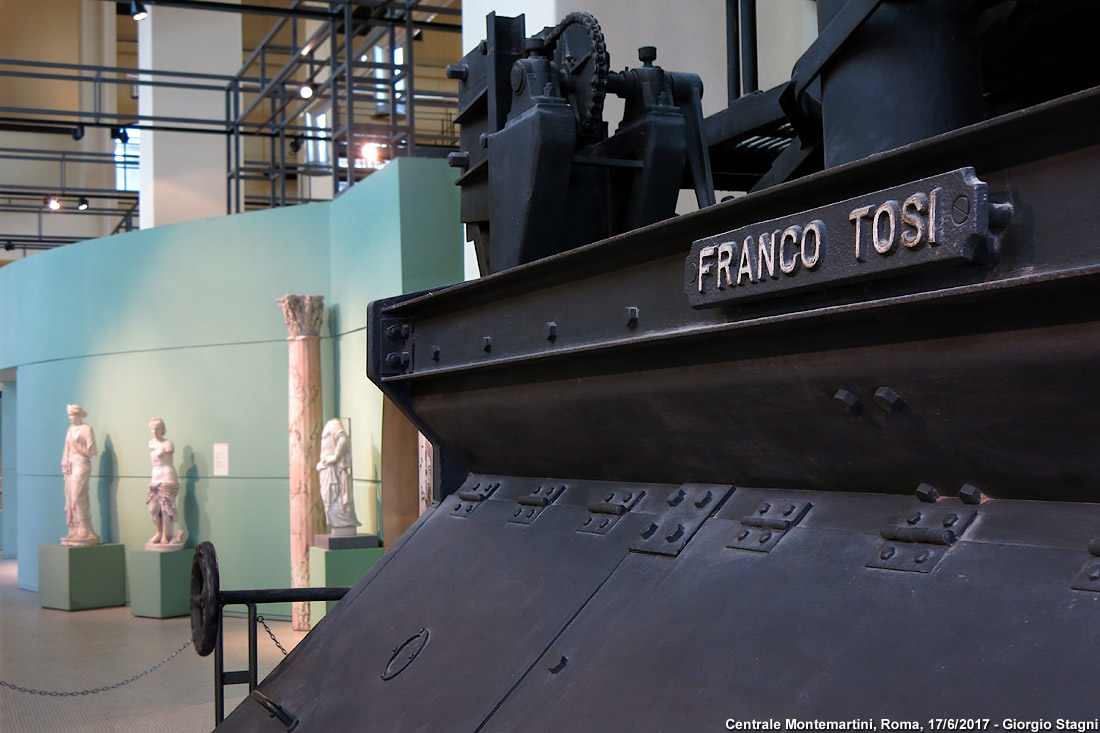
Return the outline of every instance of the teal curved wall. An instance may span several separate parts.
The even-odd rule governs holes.
[[[453,171],[440,161],[401,159],[374,174],[335,201],[184,223],[80,243],[30,257],[0,270],[0,369],[15,370],[15,381],[4,383],[2,446],[4,476],[3,551],[18,558],[20,587],[37,590],[37,546],[57,543],[66,530],[60,459],[67,422],[65,404],[76,402],[85,406],[100,449],[91,481],[93,524],[105,540],[140,550],[154,531],[143,500],[149,472],[148,419],[161,416],[176,447],[176,466],[182,483],[178,507],[191,544],[210,539],[218,548],[224,588],[289,586],[288,414],[286,325],[276,300],[286,293],[323,294],[327,308],[322,341],[324,417],[338,415],[350,420],[357,507],[365,531],[377,532],[381,395],[365,378],[365,311],[370,300],[462,280],[462,239]],[[229,443],[229,477],[212,477],[213,443]]]

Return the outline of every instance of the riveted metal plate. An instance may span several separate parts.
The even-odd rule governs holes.
[[[761,503],[753,514],[743,517],[734,537],[726,547],[766,553],[771,551],[790,528],[796,525],[813,506],[809,501],[769,500]]]
[[[631,551],[677,556],[683,548],[710,514],[719,508],[734,490],[731,486],[700,484],[684,484],[670,493],[664,503],[664,508],[641,532],[639,536],[630,546]]]
[[[1085,591],[1100,592],[1100,558],[1090,556],[1089,560],[1076,578],[1071,589]]]
[[[566,489],[565,484],[549,484],[540,486],[528,493],[517,498],[517,505],[508,521],[521,524],[531,524],[540,516],[544,509],[556,500]]]
[[[872,558],[866,563],[866,567],[922,573],[929,573],[938,563],[947,552],[948,547],[916,543],[887,542],[880,547]]]

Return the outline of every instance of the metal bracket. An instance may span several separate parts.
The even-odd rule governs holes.
[[[779,500],[762,502],[753,515],[742,517],[740,521],[742,525],[735,538],[727,547],[737,549],[768,553],[774,548],[790,528],[796,525],[808,512],[813,507],[810,502],[800,501]]]
[[[619,522],[620,518],[634,508],[644,495],[644,491],[617,490],[608,492],[601,500],[588,505],[589,516],[583,520],[577,531],[594,534],[606,534]]]
[[[677,556],[706,519],[721,506],[733,491],[735,487],[704,484],[684,484],[670,493],[666,500],[669,508],[654,518],[641,532],[639,537],[630,546],[630,551]]]
[[[963,533],[976,517],[978,511],[949,500],[934,505],[924,504],[915,508],[895,522],[881,528],[879,534],[886,541],[867,563],[865,567],[923,573],[928,573],[938,564],[949,548]]]
[[[465,517],[500,487],[500,482],[479,482],[468,488],[460,489],[456,495],[459,500],[451,512],[451,516]]]
[[[410,320],[404,318],[384,317],[379,320],[381,347],[377,350],[380,361],[378,366],[380,377],[394,376],[407,373],[412,363],[412,354],[410,342],[411,330]]]
[[[563,493],[566,488],[565,484],[540,486],[528,494],[518,497],[517,501],[518,505],[509,521],[514,523],[531,524],[539,517],[544,509],[552,503]]]

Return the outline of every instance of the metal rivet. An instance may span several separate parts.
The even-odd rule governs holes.
[[[533,517],[535,513],[535,509],[531,508],[533,509],[529,509],[526,515],[527,519]]]
[[[437,346],[432,346],[431,351],[431,357],[433,361],[439,361],[440,359],[441,350],[439,346],[435,345]]]
[[[516,509],[513,516],[515,517],[519,517],[522,511],[522,509]]]
[[[669,495],[667,502],[669,506],[676,506],[682,502],[686,495],[682,489],[678,489]]]
[[[712,492],[708,490],[706,493],[695,502],[695,506],[700,509],[707,505],[711,501],[713,497]]]
[[[888,546],[883,549],[880,553],[880,559],[884,561],[888,560],[896,554],[896,550],[893,546]]]
[[[610,493],[605,497],[604,502],[606,503],[610,503],[614,498],[614,493]]]
[[[557,327],[556,322],[552,321],[547,322],[545,327],[546,331],[546,339],[551,342],[555,342],[557,338]]]
[[[790,516],[796,509],[796,505],[792,504],[783,511],[783,516]]]
[[[685,532],[684,528],[682,524],[678,524],[675,530],[666,536],[666,541],[671,543],[676,541],[682,537]]]
[[[609,524],[610,520],[608,519],[604,519],[599,525],[600,529],[604,528]]]
[[[1089,580],[1094,581],[1100,580],[1100,565],[1096,565],[1091,568],[1088,574]]]
[[[956,524],[959,518],[956,514],[952,513],[943,518],[943,526],[947,528],[951,527]]]
[[[586,518],[582,526],[587,526],[591,524],[593,520],[594,519],[590,516],[590,517]]]
[[[491,352],[492,348],[492,338],[488,336],[483,337],[483,349],[486,353]]]
[[[639,308],[631,306],[626,308],[626,325],[630,328],[634,328],[638,325],[639,317]]]
[[[758,509],[758,513],[761,515],[765,515],[771,509],[771,505],[766,502],[762,503]]]
[[[772,537],[772,533],[770,531],[766,531],[761,534],[758,540],[759,544],[763,544],[769,541]]]
[[[924,550],[915,556],[914,562],[918,564],[922,564],[932,558],[932,554],[929,550]]]
[[[454,507],[454,511],[459,512],[457,511],[461,511],[463,505],[461,504],[459,504]]]
[[[639,534],[645,539],[649,539],[657,531],[658,527],[655,523],[651,523]]]
[[[907,516],[907,520],[906,520],[908,524],[913,525],[917,524],[921,519],[923,515],[919,512],[913,512]]]
[[[633,493],[631,492],[627,492],[624,497],[622,501],[625,503],[629,502],[632,498],[633,497]]]
[[[750,534],[750,530],[746,529],[742,529],[738,536],[738,540],[744,541]]]
[[[465,510],[467,513],[471,511],[474,505],[471,503],[466,506]]]

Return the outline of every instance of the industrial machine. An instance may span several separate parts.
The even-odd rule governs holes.
[[[436,503],[272,674],[220,726],[226,731],[693,731],[735,729],[1097,730],[1100,711],[1092,685],[1100,670],[1100,130],[1100,65],[1088,56],[1099,13],[1095,3],[937,0],[819,0],[820,34],[782,88],[736,96],[720,114],[701,119],[697,76],[658,68],[653,49],[642,48],[639,68],[612,74],[596,19],[580,13],[528,38],[521,20],[489,16],[487,40],[450,71],[461,83],[463,219],[475,237],[485,277],[450,288],[373,303],[369,313],[368,375],[437,446]],[[625,120],[610,135],[600,112],[607,93],[625,98]],[[673,217],[674,193],[694,188],[701,210]],[[714,189],[749,192],[714,205]]]

